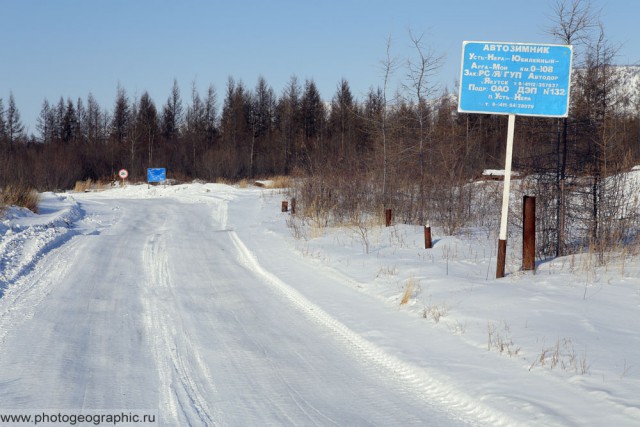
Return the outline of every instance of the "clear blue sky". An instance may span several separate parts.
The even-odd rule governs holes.
[[[383,1],[328,0],[320,1],[294,0],[248,1],[162,0],[0,0],[0,96],[6,103],[12,90],[27,130],[35,133],[35,121],[45,98],[55,104],[60,98],[83,99],[91,92],[103,108],[112,109],[118,82],[132,99],[147,90],[160,109],[169,95],[174,78],[178,81],[184,103],[188,103],[193,81],[203,96],[211,83],[216,89],[221,104],[229,75],[252,89],[261,74],[279,96],[292,75],[296,75],[301,83],[313,78],[325,100],[332,99],[341,78],[347,79],[355,96],[362,100],[367,91],[382,84],[380,61],[385,57],[386,41],[391,37],[391,54],[401,60],[412,56],[408,29],[423,36],[428,48],[445,56],[440,70],[434,80],[453,91],[459,73],[461,44],[465,40],[554,43],[544,29],[552,24],[554,0],[405,0]],[[599,10],[608,40],[620,48],[617,62],[621,64],[640,64],[640,2],[627,0],[591,0],[594,10]]]

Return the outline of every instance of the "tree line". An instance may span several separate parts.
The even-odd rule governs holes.
[[[50,101],[44,99],[34,135],[26,136],[12,93],[5,106],[0,98],[0,178],[3,183],[17,183],[41,190],[71,189],[77,180],[114,180],[119,168],[128,168],[131,180],[144,180],[147,167],[166,167],[170,177],[180,180],[233,180],[280,175],[305,177],[294,190],[304,204],[306,213],[324,222],[337,221],[392,206],[399,221],[421,224],[431,220],[453,233],[473,221],[484,221],[488,218],[472,218],[478,202],[469,183],[487,168],[503,168],[507,116],[457,113],[457,94],[437,90],[433,82],[442,59],[426,46],[423,36],[409,34],[415,55],[400,62],[392,56],[390,43],[381,65],[384,79],[361,99],[354,97],[347,79],[340,80],[330,101],[323,100],[313,80],[299,81],[294,75],[278,95],[262,76],[252,88],[230,76],[221,96],[212,84],[203,95],[193,85],[186,98],[175,80],[166,101],[159,105],[145,92],[138,98],[131,98],[123,87],[118,87],[112,108],[101,107],[90,93],[86,99]],[[612,178],[640,161],[640,87],[630,87],[624,73],[639,70],[614,66],[615,52],[587,1],[569,0],[556,3],[556,18],[549,32],[561,42],[578,46],[572,82],[570,113],[567,119],[517,117],[513,168],[532,178],[528,181],[542,206],[540,254],[560,255],[577,242],[600,242],[628,238],[630,216],[628,187]],[[390,88],[391,77],[400,73],[406,76],[400,88]]]
[[[111,109],[101,107],[92,94],[76,100],[60,98],[56,104],[43,100],[34,135],[26,135],[12,93],[6,109],[0,97],[0,137],[3,166],[0,171],[2,182],[19,182],[43,190],[63,190],[72,187],[77,179],[109,180],[122,168],[127,168],[133,179],[144,180],[147,167],[166,167],[172,176],[179,179],[237,179],[310,172],[329,169],[350,171],[363,168],[377,148],[381,120],[385,116],[391,137],[407,139],[401,143],[409,148],[430,133],[430,139],[439,139],[426,123],[439,115],[446,117],[455,113],[455,96],[446,95],[436,101],[423,99],[419,107],[397,94],[393,106],[380,88],[372,88],[362,102],[355,98],[346,79],[338,82],[335,94],[329,103],[323,100],[313,79],[302,83],[293,75],[279,97],[263,77],[259,78],[254,88],[249,88],[242,82],[229,77],[220,109],[217,90],[211,85],[203,96],[193,86],[186,103],[176,80],[165,102],[159,106],[146,91],[139,98],[131,99],[123,87],[119,86]],[[418,113],[422,132],[417,131],[413,123]],[[482,168],[483,159],[476,159],[475,169]],[[498,153],[487,152],[484,158],[489,158]],[[422,144],[422,157],[428,157]]]

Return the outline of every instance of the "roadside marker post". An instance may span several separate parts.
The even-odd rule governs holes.
[[[536,197],[524,195],[523,200],[523,240],[522,269],[525,271],[535,271],[535,217]]]
[[[118,173],[119,177],[122,179],[122,183],[123,189],[125,186],[125,180],[128,176],[128,172],[127,170],[123,168]]]
[[[431,228],[429,224],[428,224],[424,226],[424,243],[425,249],[431,249],[433,245],[432,243]]]
[[[457,110],[461,113],[502,114],[508,116],[508,123],[503,194],[496,274],[496,278],[504,277],[505,268],[507,231],[512,157],[516,115],[544,117],[568,117],[573,46],[567,45],[539,44],[524,43],[464,41],[462,48],[461,75]]]

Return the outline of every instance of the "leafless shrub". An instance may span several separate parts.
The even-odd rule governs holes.
[[[566,338],[556,340],[555,344],[549,347],[543,347],[540,353],[532,363],[529,368],[530,372],[535,367],[547,368],[551,370],[558,368],[564,371],[583,375],[589,372],[590,366],[587,362],[586,353],[582,355],[578,355],[571,340]]]
[[[384,267],[380,267],[380,269],[379,269],[376,277],[379,277],[384,275],[389,276],[395,276],[398,274],[398,270],[396,266],[388,266]]]
[[[368,254],[370,252],[371,240],[371,234],[372,228],[376,226],[377,221],[375,217],[360,213],[357,210],[352,216],[350,222],[347,227],[352,230],[359,239],[363,247],[364,253]]]
[[[467,327],[466,323],[462,323],[459,321],[454,321],[456,322],[452,325],[448,325],[448,328],[453,334],[458,335],[464,335],[466,332]]]
[[[291,231],[294,238],[299,239],[306,239],[307,237],[304,221],[302,217],[295,215],[290,215],[286,221],[287,226]]]
[[[497,326],[488,321],[487,328],[488,335],[487,348],[488,352],[493,349],[497,350],[499,353],[508,355],[510,357],[518,356],[521,348],[515,345],[510,335],[510,327],[505,323],[503,323],[501,332]]]
[[[431,318],[435,323],[439,323],[442,317],[446,317],[449,312],[449,305],[442,303],[444,304],[432,304],[424,308],[423,311],[422,317],[426,319]]]
[[[626,376],[627,376],[630,371],[633,367],[632,365],[629,365],[626,359],[624,359],[622,372],[620,376],[620,379],[622,379]]]

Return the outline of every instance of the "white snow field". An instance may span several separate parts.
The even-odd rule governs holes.
[[[422,228],[408,225],[386,227],[321,229],[279,211],[284,195],[277,190],[196,183],[164,187],[134,185],[91,193],[43,194],[39,215],[15,208],[7,209],[0,226],[0,415],[138,413],[157,414],[155,426],[401,426],[412,425],[439,426],[477,425],[494,426],[640,426],[640,257],[628,253],[612,259],[603,267],[595,267],[587,256],[562,258],[539,264],[536,274],[518,272],[517,239],[509,243],[507,278],[495,279],[495,240],[480,230],[456,237],[434,234],[434,249],[423,250]]]

